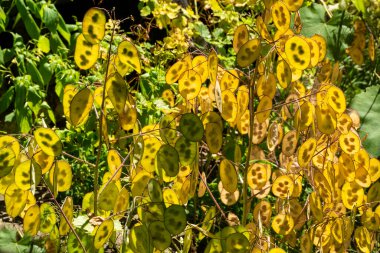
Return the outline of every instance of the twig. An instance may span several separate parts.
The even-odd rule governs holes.
[[[87,253],[87,251],[75,230],[71,223],[67,217],[64,213],[61,207],[56,199],[54,195],[48,186],[44,178],[43,177],[41,178],[49,193],[52,197],[52,199],[55,204],[58,208],[60,212],[64,218],[66,222],[75,236],[84,252]]]

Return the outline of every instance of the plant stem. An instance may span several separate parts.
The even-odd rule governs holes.
[[[256,61],[256,67],[254,71],[253,77],[250,81],[249,88],[249,100],[250,122],[250,126],[248,142],[248,149],[247,151],[245,167],[243,173],[243,214],[241,222],[244,227],[246,224],[248,214],[250,210],[249,209],[249,205],[250,201],[247,196],[248,192],[248,171],[250,164],[250,158],[252,147],[253,130],[254,122],[254,86],[257,70],[258,65]]]
[[[47,184],[44,178],[42,176],[42,180],[46,188],[51,196],[53,200],[53,201],[58,208],[60,212],[64,218],[66,222],[75,236],[84,252],[87,253],[87,251],[82,242],[80,239],[79,235],[76,232],[74,228],[69,220],[63,211],[61,207],[55,197],[53,193]]]
[[[108,73],[110,61],[112,45],[115,29],[115,23],[112,31],[107,57],[107,61],[106,72],[104,80],[102,95],[102,101],[99,120],[99,143],[96,161],[95,167],[94,184],[94,215],[97,216],[98,203],[98,190],[99,170],[100,156],[101,156],[103,140],[103,121],[105,105],[105,94],[106,89],[105,85],[108,78]]]

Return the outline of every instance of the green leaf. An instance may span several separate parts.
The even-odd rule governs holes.
[[[14,93],[14,88],[12,85],[0,98],[0,114],[7,110],[11,103],[15,92]]]
[[[52,5],[45,5],[43,9],[43,15],[42,19],[47,28],[52,32],[56,32],[59,20],[58,13],[54,6],[52,8]]]
[[[315,4],[315,3],[310,6],[301,8],[299,11],[302,18],[302,28],[301,34],[307,37],[311,37],[315,34],[319,34],[323,36],[326,40],[327,44],[327,57],[331,59],[339,59],[341,55],[345,55],[344,51],[348,46],[345,41],[351,30],[349,27],[351,26],[348,16],[344,16],[342,21],[342,16],[345,12],[338,10],[334,11],[331,19],[327,20],[326,19],[327,16],[325,8],[320,4]],[[339,27],[342,22],[340,38],[338,38],[339,31]]]
[[[208,27],[201,22],[195,22],[194,24],[194,28],[198,35],[207,40],[210,39],[211,39],[211,35],[209,31]]]
[[[0,5],[0,33],[5,31],[7,22],[7,16],[2,7]]]
[[[7,227],[0,229],[0,252],[5,253],[41,253],[45,250],[41,248],[34,244],[33,241],[32,237],[25,235],[25,236],[21,238],[16,229],[6,228]]]
[[[351,104],[351,107],[359,112],[361,119],[360,135],[362,138],[366,136],[366,138],[363,144],[367,151],[372,155],[376,157],[380,156],[380,133],[379,129],[380,107],[380,85],[376,85],[368,88],[363,92],[355,96]]]
[[[37,45],[40,50],[45,53],[49,53],[50,49],[50,43],[49,39],[45,36],[40,36],[38,42],[38,44]]]
[[[355,6],[357,10],[363,13],[367,12],[366,11],[365,4],[364,5],[364,0],[352,0],[352,1]]]
[[[31,75],[33,83],[34,82],[41,86],[39,87],[44,87],[44,81],[38,69],[37,68],[36,63],[31,60],[27,58],[26,61],[26,67],[27,73]]]
[[[25,4],[24,0],[15,0],[17,9],[18,10],[24,23],[28,34],[32,39],[38,39],[40,35],[40,30],[32,16],[29,12],[26,5]]]

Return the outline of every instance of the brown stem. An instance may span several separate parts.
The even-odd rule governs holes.
[[[61,207],[55,197],[53,193],[48,186],[44,178],[42,176],[42,180],[47,189],[49,193],[52,197],[53,201],[58,208],[60,212],[64,218],[66,222],[75,236],[84,252],[87,253],[87,251],[75,230],[71,223],[67,217],[64,213]]]

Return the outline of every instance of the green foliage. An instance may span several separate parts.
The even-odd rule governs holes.
[[[379,131],[377,130],[378,126],[377,121],[380,116],[380,86],[373,86],[369,87],[364,91],[355,96],[351,103],[351,107],[359,112],[361,119],[361,137],[366,140],[363,143],[364,146],[373,156],[378,157],[380,156],[380,145],[379,141],[380,135]]]
[[[0,230],[0,251],[4,253],[42,253],[46,251],[41,244],[41,241],[37,241],[30,236],[29,235],[25,235],[21,237],[18,231],[14,228],[2,227]]]

